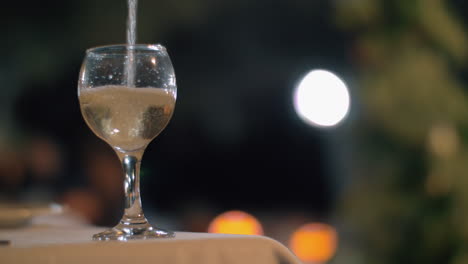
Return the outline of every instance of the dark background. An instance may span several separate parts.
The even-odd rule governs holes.
[[[325,216],[330,209],[333,198],[330,170],[327,166],[327,135],[336,133],[335,129],[321,131],[302,122],[295,114],[292,103],[292,92],[300,78],[313,68],[327,68],[344,75],[350,72],[347,56],[346,35],[331,25],[332,6],[326,1],[302,2],[270,1],[272,2],[200,3],[199,11],[166,2],[139,1],[138,43],[161,43],[167,47],[175,67],[178,87],[177,108],[169,126],[149,147],[144,157],[144,174],[153,174],[144,180],[142,186],[146,200],[153,198],[155,203],[167,210],[173,210],[188,200],[200,199],[221,208],[268,208],[272,206],[301,207]],[[13,112],[21,133],[27,136],[32,133],[46,134],[59,143],[69,157],[67,161],[74,169],[63,174],[65,183],[75,182],[79,168],[76,155],[85,140],[98,144],[82,121],[76,96],[76,79],[85,49],[94,46],[125,42],[126,2],[79,2],[46,1],[41,3],[31,2],[26,9],[22,3],[9,8],[7,51],[5,65],[19,77],[17,88]],[[190,16],[186,22],[176,16]]]

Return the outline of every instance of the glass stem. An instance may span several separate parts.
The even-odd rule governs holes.
[[[125,207],[124,214],[121,221],[121,224],[130,225],[139,224],[143,224],[148,223],[143,213],[141,201],[140,196],[140,167],[141,163],[139,158],[131,155],[126,155],[122,157],[122,165],[124,170],[125,176],[124,182],[125,200]]]

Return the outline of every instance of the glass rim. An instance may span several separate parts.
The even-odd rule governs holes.
[[[136,44],[132,45],[126,44],[113,44],[111,45],[104,45],[100,46],[92,47],[86,50],[86,54],[110,55],[120,54],[124,54],[126,55],[128,50],[145,51],[161,51],[166,52],[166,48],[160,44]]]

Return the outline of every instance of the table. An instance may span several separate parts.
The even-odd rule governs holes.
[[[261,264],[291,264],[300,262],[288,249],[275,240],[261,236],[232,235],[220,234],[176,232],[176,238],[132,241],[121,242],[117,241],[92,241],[90,236],[105,229],[91,226],[53,226],[43,224],[14,229],[0,229],[0,240],[9,240],[8,245],[0,245],[0,263],[5,264],[16,263],[53,264],[88,264],[99,263],[126,264],[130,263],[139,264],[153,263],[178,264],[195,264],[199,263],[208,264],[222,263],[233,264],[246,264],[250,263]]]

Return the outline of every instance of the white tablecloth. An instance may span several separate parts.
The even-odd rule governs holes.
[[[5,241],[0,244],[0,263],[5,264],[13,263],[56,264],[66,263],[71,264],[79,264],[108,263],[116,264],[125,263],[143,264],[147,263],[184,264],[192,263],[213,264],[211,263],[244,264],[252,263],[259,264],[275,264],[300,263],[298,259],[285,247],[277,241],[261,236],[228,235],[220,234],[176,232],[176,238],[132,241],[123,242],[115,241],[92,241],[90,236],[105,229],[87,226],[54,226],[40,225],[26,227],[18,229],[0,229],[0,240]]]

